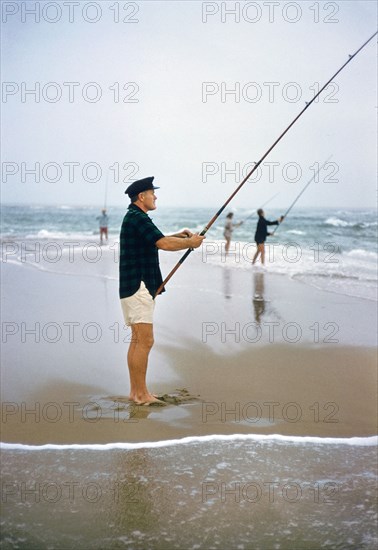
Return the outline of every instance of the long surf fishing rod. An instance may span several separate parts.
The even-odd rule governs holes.
[[[320,172],[330,160],[332,158],[332,154],[314,174],[313,176],[307,183],[289,207],[284,214],[284,218],[285,220],[287,216],[296,203],[305,191],[309,186],[317,177]],[[271,232],[271,236],[273,236],[279,226],[276,226],[272,233]]]
[[[268,204],[275,198],[280,194],[278,193],[277,193],[269,199],[264,203],[262,204],[260,208],[262,208]],[[255,215],[256,215],[256,211],[253,212],[244,219],[242,223],[246,222],[249,218]]]
[[[348,59],[337,71],[319,90],[309,102],[306,102],[305,106],[289,125],[281,134],[260,159],[222,206],[211,219],[201,232],[199,235],[204,236],[223,211],[229,203],[234,197],[250,177],[257,169],[263,161],[289,130],[331,82],[350,62],[355,57],[378,33],[378,30],[367,40],[362,45],[354,54],[350,55]],[[189,248],[171,271],[157,290],[155,297],[159,295],[167,283],[193,250]]]
[[[106,211],[107,207],[107,202],[108,184],[109,174],[109,170],[107,171],[105,187],[104,202],[104,208]]]

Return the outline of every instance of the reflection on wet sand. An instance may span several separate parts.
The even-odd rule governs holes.
[[[231,291],[231,271],[232,270],[227,267],[226,266],[223,270],[223,290],[224,296],[226,299],[230,299],[232,294]]]
[[[118,396],[102,397],[103,408],[110,411],[116,421],[136,421],[143,419],[147,419],[149,415],[157,407],[150,406],[138,405],[134,402],[130,401],[128,397]]]
[[[159,455],[159,451],[141,448],[136,451],[120,452],[114,453],[113,473],[112,480],[114,496],[114,503],[109,510],[109,521],[113,529],[117,532],[123,532],[128,543],[134,538],[139,536],[143,538],[143,533],[150,533],[158,539],[162,535],[160,531],[161,521],[167,521],[175,512],[180,496],[183,492],[183,488],[177,486],[173,489],[170,482],[170,478],[162,479],[154,456]],[[168,535],[167,531],[164,535]]]
[[[264,297],[265,291],[265,287],[264,278],[265,274],[262,272],[255,272],[253,276],[254,287],[253,300],[254,311],[255,319],[256,323],[260,324],[266,308],[266,302]]]
[[[252,298],[254,309],[254,313],[256,322],[260,324],[266,309],[265,291],[264,272],[255,272],[253,275],[253,298]],[[232,270],[226,267],[222,270],[223,272],[223,294],[226,299],[232,299]]]

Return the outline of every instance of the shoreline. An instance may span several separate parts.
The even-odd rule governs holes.
[[[341,445],[361,447],[376,447],[378,442],[378,435],[362,437],[337,438],[306,436],[287,436],[279,434],[240,434],[236,433],[231,435],[221,435],[213,434],[205,436],[190,436],[177,439],[131,443],[120,443],[122,442],[99,444],[100,443],[90,444],[57,444],[49,443],[41,445],[32,445],[28,444],[0,442],[0,450],[4,452],[9,451],[80,451],[84,450],[103,451],[116,450],[133,451],[143,449],[156,449],[170,447],[178,447],[182,445],[199,444],[206,444],[212,442],[224,442],[231,441],[250,442],[291,443],[301,445],[308,444]]]
[[[118,282],[118,250],[119,242],[115,234],[111,236],[108,243],[102,245],[98,242],[98,234],[94,234],[83,238],[79,236],[76,240],[71,237],[47,238],[28,238],[24,240],[16,237],[0,238],[0,245],[2,249],[3,263],[29,267],[57,274],[99,277],[103,276]],[[298,262],[287,260],[282,264],[282,260],[275,262],[285,248],[280,252],[280,246],[273,242],[267,245],[267,260],[265,270],[259,263],[253,267],[251,263],[252,251],[245,255],[244,248],[255,247],[255,242],[233,241],[236,251],[231,250],[229,258],[225,257],[224,240],[208,239],[204,244],[210,248],[191,256],[184,269],[193,269],[189,264],[197,266],[201,263],[207,263],[207,269],[217,268],[222,271],[245,271],[249,273],[267,273],[271,277],[282,276],[296,283],[304,284],[319,291],[359,300],[364,300],[375,303],[378,301],[378,296],[371,286],[372,280],[365,279],[347,292],[339,286],[335,287],[333,282],[340,277],[332,265],[333,261],[329,261],[319,256],[319,250],[312,252],[314,259],[306,258],[311,263],[306,266],[306,262],[300,267],[302,252]],[[160,261],[167,274],[183,254],[176,252],[167,254],[161,252]],[[336,262],[338,268],[340,260],[348,258],[348,252],[344,251]],[[323,263],[328,264],[325,272],[315,269]],[[284,246],[298,246],[301,252],[301,245],[292,241]],[[169,288],[176,285],[175,279],[169,283]],[[341,275],[341,279],[349,279],[351,274],[347,276]],[[32,262],[33,255],[38,256],[38,260]],[[93,267],[97,268],[95,274],[91,271]],[[355,284],[351,278],[347,284]],[[272,258],[270,258],[270,247],[272,247]],[[109,269],[110,264],[114,264],[113,269]],[[314,269],[313,274],[310,268],[311,264]],[[75,268],[75,264],[79,265],[79,269]],[[36,254],[32,252],[34,246]],[[299,266],[299,271],[294,270]],[[363,292],[368,293],[364,297]]]
[[[99,277],[86,278],[83,293],[83,278],[48,272],[10,264],[3,266],[4,319],[8,330],[3,348],[3,441],[11,443],[40,444],[103,443],[157,441],[193,436],[245,434],[328,437],[368,437],[376,434],[376,399],[375,307],[365,300],[328,294],[291,280],[268,273],[249,273],[236,269],[227,280],[228,271],[194,261],[179,273],[166,294],[159,298],[155,312],[155,341],[148,372],[150,390],[169,397],[166,407],[141,407],[128,402],[128,374],[125,362],[129,335],[123,327],[121,310],[117,298],[117,282]],[[253,301],[257,283],[264,286],[264,300]],[[201,279],[200,288],[192,289],[196,277]],[[163,262],[172,264],[172,258],[165,254]]]

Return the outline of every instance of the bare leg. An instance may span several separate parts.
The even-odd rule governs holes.
[[[231,239],[229,237],[225,237],[226,241],[225,250],[227,256],[230,246]]]
[[[150,323],[138,323],[131,326],[132,332],[132,336],[128,352],[127,358],[130,380],[130,399],[139,404],[161,403],[148,390],[146,384],[146,377],[148,362],[148,357],[154,342],[153,333],[153,325]]]
[[[257,260],[259,255],[261,254],[261,261],[262,265],[264,265],[265,259],[265,250],[264,243],[261,243],[257,245],[257,249],[253,259],[252,264],[255,264]]]
[[[257,260],[260,253],[260,245],[257,245],[257,249],[255,254],[253,258],[252,264],[255,264]]]
[[[265,247],[263,242],[259,247],[261,251],[261,262],[263,266],[265,263]]]

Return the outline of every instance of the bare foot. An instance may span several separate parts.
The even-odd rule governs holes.
[[[165,402],[158,399],[151,395],[145,400],[136,400],[133,402],[137,405],[148,406],[154,406],[158,405],[161,406],[165,406],[166,404]]]
[[[138,397],[130,394],[128,398],[129,398],[130,401],[139,402],[143,399],[138,399]],[[152,397],[158,399],[159,396],[158,395],[153,393],[149,393],[150,398]]]

